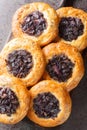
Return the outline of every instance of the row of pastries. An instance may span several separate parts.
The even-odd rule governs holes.
[[[69,94],[70,91],[77,87],[81,80],[84,75],[84,64],[83,59],[80,53],[86,48],[87,44],[87,20],[86,16],[87,16],[86,12],[82,11],[82,10],[71,7],[63,7],[56,10],[46,3],[42,2],[34,2],[29,4],[24,5],[17,10],[14,15],[12,21],[12,27],[13,39],[5,45],[0,54],[0,122],[7,124],[15,124],[22,120],[26,115],[32,121],[37,124],[41,126],[48,127],[53,127],[61,124],[65,122],[69,117],[71,113],[72,103],[71,98]]]

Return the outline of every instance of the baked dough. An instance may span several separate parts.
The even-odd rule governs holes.
[[[53,56],[58,55],[64,54],[65,55],[68,57],[71,62],[69,63],[70,65],[72,61],[72,64],[74,65],[71,66],[72,68],[71,76],[69,77],[64,81],[59,82],[61,81],[58,80],[60,79],[56,80],[55,81],[61,84],[65,84],[64,85],[68,91],[70,91],[76,87],[77,87],[77,86],[82,78],[84,74],[84,66],[82,57],[78,50],[73,46],[72,46],[68,44],[66,44],[62,42],[57,42],[59,43],[52,43],[43,48],[43,52],[46,60],[46,64],[48,64],[50,58],[51,60]],[[43,74],[43,79],[47,79],[48,81],[48,79],[55,80],[49,75],[49,74],[45,68],[44,76]],[[63,71],[68,71],[66,70],[70,67],[66,65],[65,65],[65,69],[67,69]],[[66,60],[64,64],[68,64],[67,63]],[[63,59],[61,62],[63,63]],[[56,70],[55,70],[56,72],[58,71]],[[62,65],[61,63],[61,65],[60,68]],[[55,67],[54,69],[56,69]],[[60,64],[60,61],[59,62]],[[54,63],[55,65],[55,62]]]
[[[63,86],[63,85],[58,84],[54,81],[50,80],[45,80],[43,81],[42,81],[37,84],[30,89],[29,93],[31,98],[30,107],[28,114],[28,118],[34,122],[42,126],[47,127],[53,127],[61,124],[65,122],[68,118],[71,112],[71,107],[72,105],[70,97],[68,93],[64,87]],[[38,94],[42,94],[43,93],[50,93],[54,95],[59,102],[59,108],[60,110],[58,114],[57,112],[57,117],[51,118],[44,118],[38,117],[38,116],[35,112],[33,105],[34,105],[34,101]],[[46,101],[42,101],[43,104]],[[39,111],[41,110],[38,107]],[[48,104],[45,105],[45,106],[46,107]],[[41,98],[40,98],[41,100],[43,99]]]
[[[83,10],[72,8],[74,7],[61,7],[63,8],[59,8],[57,11],[57,13],[60,18],[60,20],[63,18],[68,18],[69,17],[73,18],[77,18],[77,23],[81,21],[78,21],[79,18],[82,22],[84,27],[83,32],[84,33],[80,35],[75,39],[71,41],[69,41],[63,40],[65,39],[60,37],[61,42],[65,42],[74,46],[80,51],[81,51],[86,48],[87,44],[87,16],[86,12],[83,11]],[[82,28],[82,25],[79,27]],[[75,30],[74,35],[76,32]],[[60,22],[59,23],[60,25]]]
[[[13,17],[12,24],[12,30],[14,37],[23,37],[27,36],[30,39],[34,39],[32,40],[37,41],[40,46],[43,46],[49,43],[57,36],[58,30],[58,21],[59,19],[56,12],[51,6],[46,3],[42,2],[35,2],[33,3],[27,4],[19,8],[16,12]],[[34,13],[32,12],[36,13],[34,12],[37,11],[43,14],[44,18],[46,21],[47,25],[46,27],[41,34],[42,35],[37,36],[31,35],[29,35],[22,30],[21,25],[26,17],[27,16],[30,14]],[[36,27],[38,26],[37,24]],[[37,29],[38,31],[38,28]]]
[[[13,79],[10,78],[5,75],[0,75],[0,120],[1,123],[10,124],[15,124],[22,120],[26,115],[27,113],[29,108],[30,98],[29,94],[26,88],[25,87],[19,80]],[[12,112],[12,110],[13,109],[14,111],[15,107],[14,103],[15,105],[16,103],[15,104],[16,100],[14,100],[14,98],[11,97],[14,95],[10,95],[12,94],[11,92],[12,90],[17,97],[19,104],[17,108],[16,107],[16,112]],[[1,113],[1,111],[4,112],[5,109],[6,113],[2,114],[4,113]],[[9,110],[10,109],[11,109],[10,112],[11,112],[11,114],[7,112],[9,112]],[[6,95],[6,90],[7,92],[7,97],[6,97],[5,93]],[[14,106],[12,106],[12,101],[13,103],[13,104]],[[5,114],[7,113],[11,115],[9,115]],[[3,91],[2,93],[2,89],[4,89]],[[7,105],[6,103],[7,100]],[[12,108],[8,108],[9,107],[10,107]],[[11,98],[13,99],[9,99]],[[5,104],[5,108],[4,106]],[[3,108],[4,110],[2,110]],[[9,101],[10,100],[10,103]],[[1,102],[2,101],[4,102]]]
[[[5,73],[5,75],[9,75],[7,76],[12,77],[18,79],[24,83],[26,87],[27,85],[28,87],[34,85],[41,77],[44,71],[45,67],[45,62],[42,50],[40,48],[36,43],[32,41],[27,39],[15,38],[5,45],[1,52],[0,57],[1,57],[0,60],[0,68],[1,68],[0,72],[1,74]],[[15,55],[18,53],[20,53],[16,51],[28,51],[26,52],[31,54],[31,55],[28,60],[27,56],[25,56],[26,60],[23,60],[24,56],[21,56],[21,59],[20,56],[22,54],[18,54],[17,59]],[[9,58],[10,60],[11,67],[8,66],[9,62]],[[29,69],[29,73],[27,69],[29,65],[29,67],[31,66],[31,68]],[[11,60],[14,60],[15,64],[11,62]],[[32,62],[30,60],[30,58],[32,55]],[[26,71],[27,74],[25,75],[23,75]],[[11,58],[11,53],[14,56],[12,57]],[[15,76],[15,72],[16,70],[16,74]],[[29,61],[30,62],[31,62],[30,64]],[[32,63],[33,64],[32,65],[31,64]],[[21,76],[22,73],[22,77]],[[19,63],[16,63],[17,62]],[[12,65],[13,64],[15,65]]]

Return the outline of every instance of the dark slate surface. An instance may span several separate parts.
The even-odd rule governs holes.
[[[82,55],[83,55],[85,67],[85,74],[83,78],[77,88],[75,89],[71,92],[72,103],[73,103],[71,116],[70,117],[63,125],[52,128],[44,128],[37,125],[30,121],[26,118],[17,124],[15,125],[8,125],[0,124],[0,130],[87,130],[87,68],[87,49],[85,49]],[[28,2],[29,1],[35,1],[33,0],[13,0],[15,1],[7,0],[9,1],[4,0],[0,0],[0,50],[4,44],[8,34],[9,34],[11,26],[11,19],[14,12],[17,8],[23,4]],[[83,10],[87,11],[87,0],[66,0],[65,5],[66,6],[72,6],[83,9]],[[62,5],[62,0],[47,0],[53,5],[52,6],[56,8]],[[60,4],[57,2],[58,1],[60,2]],[[34,0],[37,1],[39,0]],[[5,11],[7,12],[2,12]]]

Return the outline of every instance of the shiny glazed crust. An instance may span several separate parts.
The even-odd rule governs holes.
[[[25,85],[29,87],[30,86],[34,85],[41,77],[44,71],[45,67],[45,62],[42,50],[40,48],[36,43],[32,41],[27,39],[16,38],[14,39],[5,45],[2,51],[1,50],[0,59],[0,68],[1,68],[0,72],[1,74],[6,73],[4,74],[10,76],[8,77],[13,77],[13,78],[18,79],[24,83]],[[32,56],[33,60],[33,66],[29,74],[24,78],[20,78],[14,77],[15,76],[13,74],[8,71],[7,66],[5,60],[7,58],[8,54],[15,50],[19,50],[22,49],[30,52]]]
[[[77,36],[79,37],[75,40],[70,41],[72,42],[68,41],[64,40],[65,39],[60,38],[61,41],[65,42],[74,46],[80,51],[81,51],[86,48],[87,44],[87,15],[83,10],[72,8],[74,7],[63,7],[59,9],[58,8],[57,13],[60,18],[60,21],[62,17],[75,17],[81,19],[84,26],[84,31],[82,35],[81,36]]]
[[[13,79],[9,78],[5,75],[1,75],[0,78],[0,87],[9,87],[16,95],[18,97],[19,103],[20,104],[16,111],[17,112],[11,115],[12,116],[8,116],[5,114],[0,114],[0,121],[1,123],[10,124],[15,124],[22,120],[26,115],[28,111],[29,108],[30,98],[29,94],[27,90],[22,83],[18,80]]]
[[[75,64],[73,69],[72,76],[65,82],[60,82],[56,81],[56,82],[64,85],[68,91],[70,91],[74,88],[77,87],[77,86],[82,78],[84,74],[84,67],[83,60],[81,55],[76,48],[68,44],[66,44],[62,42],[57,42],[59,43],[54,43],[50,44],[47,46],[43,48],[44,56],[45,54],[46,63],[48,63],[48,60],[52,58],[54,54],[55,55],[60,54],[62,53],[68,56],[69,59],[71,59],[71,61]],[[45,71],[43,77],[43,78],[49,80],[47,79],[51,79],[53,80],[49,75],[45,69]]]
[[[63,85],[58,84],[54,81],[50,80],[45,80],[43,81],[42,81],[37,84],[30,89],[29,93],[31,98],[30,107],[28,114],[28,118],[34,122],[42,126],[47,127],[53,127],[61,124],[65,122],[68,118],[71,112],[71,100],[69,95],[65,88],[64,89]],[[33,107],[33,100],[39,93],[43,93],[41,92],[51,92],[59,101],[59,107],[61,110],[58,114],[58,116],[53,119],[51,118],[45,119],[47,118],[39,118],[35,113]]]
[[[14,37],[25,37],[25,36],[29,38],[30,39],[34,39],[32,40],[37,41],[40,46],[43,46],[49,43],[57,36],[58,30],[58,17],[56,11],[51,7],[49,7],[51,6],[47,4],[42,2],[35,2],[33,3],[27,4],[23,6],[17,10],[13,17],[12,24],[12,30]],[[43,13],[44,15],[45,20],[46,18],[47,24],[47,29],[45,29],[43,33],[39,36],[38,37],[27,35],[29,34],[23,33],[23,32],[20,26],[23,21],[24,18],[29,14],[33,12],[34,11],[39,11]]]

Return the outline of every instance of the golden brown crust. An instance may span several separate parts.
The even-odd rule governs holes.
[[[54,81],[50,80],[46,80],[39,82],[39,83],[32,87],[30,91],[29,92],[31,98],[30,107],[28,114],[29,119],[38,124],[45,127],[53,127],[61,124],[65,122],[68,118],[71,112],[71,100],[69,95],[65,88],[64,89],[63,85],[58,84]],[[39,118],[35,113],[33,107],[33,100],[39,93],[43,93],[41,92],[51,92],[59,101],[59,107],[61,111],[58,113],[57,117],[53,118],[55,119],[50,118],[46,119],[47,118]]]
[[[61,7],[63,8],[59,8],[57,11],[57,13],[60,18],[60,21],[62,17],[75,17],[81,19],[84,26],[84,30],[83,34],[76,39],[76,40],[69,41],[63,40],[65,39],[60,38],[61,42],[65,42],[74,46],[80,51],[82,51],[85,47],[86,49],[87,43],[87,16],[86,12],[83,11],[83,10],[72,8],[74,7]]]
[[[25,87],[19,80],[13,79],[10,78],[5,75],[1,75],[0,78],[0,87],[7,87],[11,89],[16,95],[18,97],[19,103],[20,104],[16,111],[16,113],[12,114],[10,115],[12,116],[8,116],[5,114],[0,114],[0,121],[1,123],[10,124],[15,124],[22,120],[26,115],[28,111],[29,108],[30,98],[29,94],[26,88]]]
[[[2,51],[1,50],[0,58],[1,56],[0,62],[0,66],[1,70],[0,72],[1,74],[6,73],[4,74],[10,76],[8,77],[13,77],[13,78],[18,79],[24,83],[25,85],[29,87],[30,86],[34,85],[41,77],[44,71],[45,67],[45,62],[44,57],[42,51],[38,45],[34,42],[30,40],[26,39],[16,38],[14,39],[5,45]],[[17,78],[13,76],[13,74],[9,72],[8,71],[7,66],[5,60],[6,59],[7,59],[8,54],[15,50],[20,50],[18,49],[22,49],[27,51],[30,52],[33,58],[33,66],[29,74],[24,78]]]
[[[36,2],[28,4],[27,4],[18,9],[14,15],[12,23],[12,30],[14,37],[25,37],[25,36],[29,38],[29,39],[33,39],[33,40],[38,42],[39,45],[43,46],[49,43],[57,36],[58,28],[58,17],[56,11],[51,7],[49,7],[51,6],[47,4],[42,2]],[[28,34],[22,32],[22,28],[21,30],[20,25],[21,24],[24,18],[24,17],[33,12],[34,11],[39,11],[43,13],[44,15],[45,20],[46,18],[47,24],[47,29],[45,30],[44,31],[41,35],[37,37],[28,35]]]
[[[70,91],[76,87],[78,85],[84,74],[84,67],[83,60],[81,55],[76,48],[68,44],[66,44],[62,42],[57,42],[59,43],[52,43],[47,46],[43,48],[44,56],[45,54],[46,63],[48,63],[48,60],[54,56],[52,55],[57,55],[62,53],[63,54],[67,55],[70,60],[75,64],[73,70],[72,75],[68,80],[64,82],[61,82],[55,81],[61,84],[65,85],[65,87],[66,87],[68,91]],[[43,76],[43,78],[48,80],[51,79],[53,80],[47,72],[45,69],[45,72]]]

